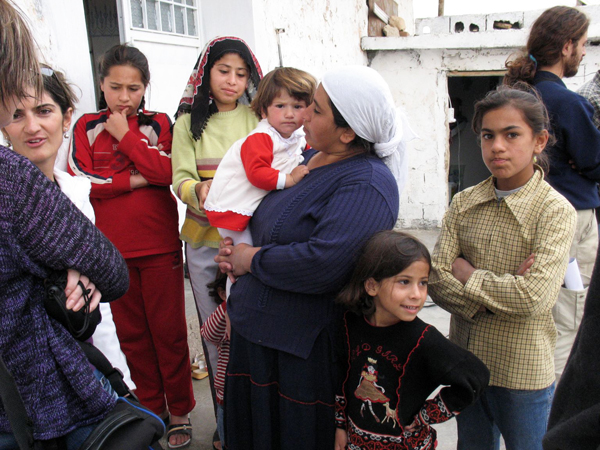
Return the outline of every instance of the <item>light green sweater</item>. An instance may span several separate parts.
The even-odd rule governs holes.
[[[188,243],[194,248],[205,246],[216,248],[221,239],[216,228],[211,227],[203,211],[200,211],[195,186],[201,181],[213,178],[221,159],[234,142],[247,136],[258,124],[258,119],[248,106],[239,104],[234,111],[216,113],[211,116],[199,140],[195,141],[190,130],[191,114],[185,114],[179,117],[174,126],[172,152],[173,188],[176,194],[187,206],[186,218],[181,231],[180,239]]]

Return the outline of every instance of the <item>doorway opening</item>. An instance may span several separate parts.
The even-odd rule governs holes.
[[[470,73],[458,72],[448,74],[448,89],[451,105],[454,109],[455,122],[450,123],[450,162],[448,178],[449,200],[458,192],[475,185],[489,177],[490,173],[482,160],[480,147],[476,136],[471,129],[471,123],[474,113],[474,103],[483,98],[487,92],[494,89],[502,83],[503,72],[484,72]]]
[[[88,37],[90,56],[94,78],[94,86],[96,97],[96,105],[99,110],[98,102],[100,91],[98,80],[97,68],[99,59],[108,49],[117,44],[121,43],[119,27],[119,19],[117,5],[117,0],[84,0],[84,8]]]

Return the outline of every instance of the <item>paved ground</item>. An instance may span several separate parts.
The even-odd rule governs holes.
[[[212,436],[215,429],[215,422],[208,379],[200,380],[194,380],[194,390],[197,406],[191,414],[191,420],[194,427],[194,435],[191,447],[192,450],[212,450]],[[188,321],[190,353],[192,357],[196,354],[201,353],[201,347],[199,343],[198,321],[191,291],[188,280],[186,280],[186,310]],[[419,315],[423,321],[433,324],[441,332],[447,336],[449,327],[449,314],[436,306],[429,300]],[[456,449],[456,430],[455,419],[435,427],[438,431],[438,443],[437,450],[447,450]],[[432,250],[439,232],[434,230],[409,230],[413,234],[423,241],[431,251]]]

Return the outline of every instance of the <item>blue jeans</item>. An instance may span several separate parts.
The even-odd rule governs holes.
[[[487,388],[475,404],[466,409],[456,417],[458,433],[458,450],[498,450],[500,446],[500,434],[504,439],[507,450],[542,450],[542,437],[546,433],[548,418],[555,388],[555,382],[547,388],[539,390],[516,390],[492,386]]]
[[[66,435],[66,450],[77,450],[83,443],[99,423],[94,424],[75,429]],[[19,450],[19,448],[13,434],[0,434],[0,450]]]
[[[219,404],[217,404],[217,429],[220,441],[221,441],[221,448],[225,448],[225,444],[224,421],[224,409],[223,405]]]
[[[109,381],[98,369],[94,369],[94,374],[95,378],[99,381],[102,386],[103,390],[104,390],[109,394],[110,394],[113,399],[116,400],[118,399],[118,395],[113,389]]]

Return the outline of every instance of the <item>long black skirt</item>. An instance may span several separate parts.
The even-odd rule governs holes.
[[[333,449],[335,438],[334,401],[336,369],[332,340],[329,332],[325,330],[318,336],[311,353],[307,359],[252,343],[232,330],[230,353],[225,389],[225,423],[226,447],[231,450],[252,450]]]

